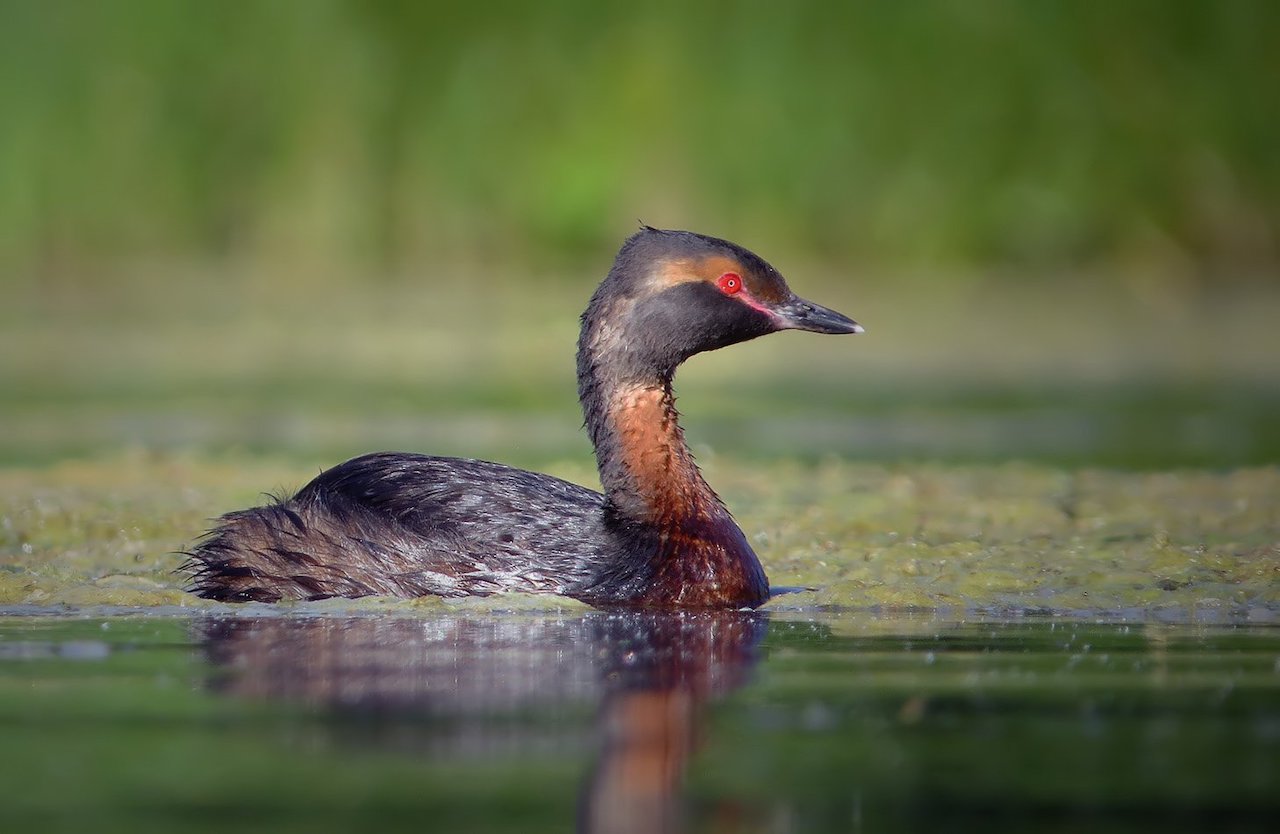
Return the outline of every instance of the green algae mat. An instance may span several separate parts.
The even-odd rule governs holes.
[[[760,553],[774,587],[792,590],[769,603],[769,608],[925,609],[955,612],[1103,613],[1130,616],[1161,612],[1211,612],[1272,617],[1280,613],[1280,468],[1266,467],[1229,471],[1124,472],[1024,464],[889,466],[832,461],[807,464],[774,461],[743,464],[713,459],[704,467]],[[317,471],[301,464],[244,457],[207,458],[138,454],[0,472],[0,606],[180,606],[218,608],[184,594],[180,551],[204,530],[213,515],[263,500],[263,491],[296,488]],[[590,485],[595,474],[582,464],[552,464],[551,473]]]
[[[989,293],[856,287],[837,270],[800,270],[793,283],[867,324],[868,334],[844,339],[785,333],[693,358],[675,383],[693,452],[753,543],[777,588],[796,588],[769,607],[1059,613],[1275,612],[1280,603],[1280,365],[1280,292],[1270,289],[1150,299],[1119,276],[1071,277]],[[479,457],[542,470],[591,487],[597,482],[574,391],[573,355],[578,315],[593,282],[506,275],[484,285],[442,275],[409,284],[333,286],[301,294],[274,275],[211,273],[207,268],[162,281],[120,276],[116,292],[21,292],[0,310],[0,606],[205,606],[182,592],[178,554],[219,514],[301,486],[324,467],[378,448]]]

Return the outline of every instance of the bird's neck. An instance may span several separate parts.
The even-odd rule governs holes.
[[[620,561],[607,563],[593,580],[581,589],[581,597],[590,602],[703,607],[754,607],[767,599],[770,585],[747,539],[702,476],[684,440],[671,387],[674,365],[653,361],[653,353],[642,353],[650,333],[635,337],[607,325],[611,318],[594,318],[595,300],[586,315],[578,356],[579,393],[606,497],[606,514],[628,535],[650,544],[627,550]]]
[[[701,474],[686,443],[678,419],[672,387],[673,368],[653,368],[611,345],[588,327],[579,346],[579,392],[588,431],[595,449],[600,477],[610,510],[625,520],[662,526],[675,526],[727,518],[727,512]]]
[[[662,525],[682,524],[687,521],[711,520],[726,515],[722,504],[702,476],[684,440],[669,378],[639,381],[597,380],[583,396],[584,413],[596,453],[600,477],[611,510],[629,520]]]

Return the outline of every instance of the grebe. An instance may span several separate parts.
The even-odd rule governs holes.
[[[848,317],[795,296],[774,267],[743,247],[712,236],[644,227],[625,242],[583,315],[577,355],[578,389],[588,432],[595,450],[603,494],[556,478],[486,461],[380,452],[355,458],[324,472],[289,499],[225,515],[186,555],[195,593],[223,601],[268,601],[375,595],[454,597],[512,591],[566,595],[597,606],[712,608],[756,607],[769,597],[769,582],[747,539],[699,472],[679,427],[671,381],[678,365],[693,355],[789,328],[836,335],[863,331]]]

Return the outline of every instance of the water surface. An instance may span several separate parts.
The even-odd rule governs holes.
[[[422,613],[417,616],[303,616],[247,607],[234,615],[10,616],[0,618],[1,828],[14,831],[387,830],[494,831],[923,831],[928,830],[1263,831],[1275,820],[1280,784],[1280,631],[1267,623],[1098,622],[1062,617],[963,621],[815,611],[668,615],[589,613]]]

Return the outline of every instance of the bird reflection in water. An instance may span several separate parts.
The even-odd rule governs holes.
[[[202,642],[215,669],[213,687],[236,697],[308,704],[323,709],[378,715],[406,714],[431,717],[418,749],[428,753],[493,753],[496,746],[535,749],[547,742],[545,724],[516,728],[501,719],[534,713],[561,713],[598,704],[597,754],[579,797],[578,829],[591,832],[669,832],[681,829],[680,791],[686,764],[697,742],[700,706],[740,687],[749,675],[768,622],[764,615],[746,611],[655,613],[593,613],[573,619],[504,616],[485,618],[443,617],[416,620],[375,618],[215,619],[200,625]]]

